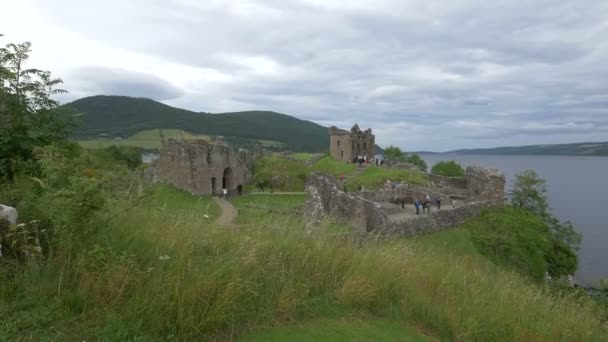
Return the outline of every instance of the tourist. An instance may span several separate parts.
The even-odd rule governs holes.
[[[452,206],[452,208],[455,209],[456,207],[456,200],[454,199],[451,200]]]
[[[436,201],[437,209],[440,210],[441,206],[441,200],[440,195],[437,195],[435,201]]]
[[[339,177],[340,182],[342,183],[344,180],[344,175],[342,174],[340,174]]]
[[[414,205],[416,209],[416,215],[419,215],[420,213],[420,205],[421,205],[419,200],[417,198],[414,203]]]
[[[377,157],[375,160],[376,166],[379,166],[379,160]]]
[[[237,191],[239,196],[243,196],[242,195],[243,186],[240,184],[238,185],[237,186]]]
[[[226,200],[228,200],[228,192],[227,188],[223,188],[222,190],[223,198]]]
[[[273,183],[271,180],[270,185],[270,192],[272,195],[273,191]]]
[[[260,192],[264,192],[264,182],[262,179],[258,184],[258,189],[262,191]]]

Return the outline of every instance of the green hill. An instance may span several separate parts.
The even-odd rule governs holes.
[[[75,137],[79,139],[93,139],[98,138],[102,135],[111,138],[125,138],[133,136],[141,131],[159,129],[165,129],[184,130],[195,135],[217,135],[259,140],[273,141],[285,144],[295,151],[321,152],[327,149],[329,144],[328,128],[312,122],[295,118],[291,116],[269,111],[252,111],[214,114],[206,113],[199,113],[173,107],[149,99],[118,96],[95,96],[79,99],[64,106],[80,114],[80,125],[74,130]]]
[[[554,155],[577,156],[608,156],[608,142],[584,142],[582,143],[534,145],[505,147],[501,147],[482,149],[469,149],[455,150],[446,153],[471,154],[482,154],[505,155]]]

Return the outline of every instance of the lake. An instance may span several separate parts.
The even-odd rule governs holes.
[[[583,239],[579,255],[579,267],[574,279],[584,285],[597,285],[599,278],[608,278],[608,249],[606,245],[608,241],[608,207],[603,207],[602,201],[608,198],[608,157],[560,156],[525,156],[481,155],[433,154],[424,154],[420,156],[427,162],[429,169],[437,162],[447,160],[454,160],[463,166],[470,165],[498,168],[505,174],[507,181],[506,191],[509,191],[513,184],[514,175],[527,169],[534,169],[546,182],[548,199],[554,215],[561,220],[569,220],[582,235]]]

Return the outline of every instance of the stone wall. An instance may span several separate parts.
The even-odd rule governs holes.
[[[330,140],[330,154],[332,158],[347,162],[351,161],[359,155],[373,158],[375,154],[375,138],[370,128],[362,132],[356,123],[349,131],[343,130],[333,126],[329,128]]]
[[[251,179],[251,172],[248,163],[252,161],[253,156],[249,157],[244,152],[236,152],[231,148],[222,144],[212,144],[202,140],[188,141],[173,139],[168,139],[162,146],[158,163],[158,175],[160,179],[192,193],[203,194],[219,194],[223,186],[227,187],[230,193],[236,192],[237,186],[246,184]]]
[[[498,207],[503,204],[493,201],[482,201],[484,202],[469,203],[466,205],[450,210],[444,210],[434,211],[431,215],[422,214],[415,218],[398,222],[392,222],[384,227],[379,233],[390,235],[412,235],[425,234],[448,229],[455,227],[480,214],[485,209]]]
[[[355,194],[346,193],[340,190],[334,177],[318,172],[311,172],[308,176],[305,183],[305,190],[308,195],[308,199],[304,208],[304,216],[308,220],[309,226],[317,225],[322,219],[329,218],[338,222],[349,224],[360,232],[371,232],[371,231],[384,228],[388,222],[387,218],[380,208],[379,204],[368,200]]]
[[[458,189],[467,189],[467,181],[466,177],[447,177],[433,174],[429,174],[429,176],[434,183],[440,186],[445,187],[450,187]]]
[[[496,169],[491,169],[474,166],[469,166],[466,170],[466,180],[467,186],[470,196],[478,200],[491,200],[500,202],[504,202],[505,194],[504,190],[506,181],[503,173]]]

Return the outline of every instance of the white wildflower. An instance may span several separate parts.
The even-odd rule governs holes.
[[[166,255],[162,255],[164,256],[160,256],[159,259],[159,260],[164,261],[170,259],[170,256]]]

